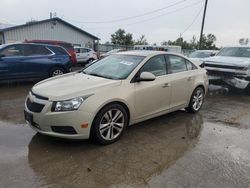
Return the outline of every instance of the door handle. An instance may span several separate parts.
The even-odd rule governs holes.
[[[170,84],[168,83],[164,83],[162,87],[164,88],[169,87],[170,87]]]
[[[188,77],[187,81],[191,81],[192,79],[191,75],[190,77]]]

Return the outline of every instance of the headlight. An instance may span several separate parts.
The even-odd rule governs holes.
[[[83,103],[84,99],[83,97],[77,97],[69,100],[61,101],[59,101],[53,102],[52,109],[52,111],[56,112],[65,111],[70,111],[77,110],[80,106]]]

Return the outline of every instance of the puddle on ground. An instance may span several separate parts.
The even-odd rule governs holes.
[[[54,185],[68,187],[72,185],[85,185],[89,187],[98,187],[116,185],[126,182],[138,183],[142,183],[154,174],[168,167],[185,154],[185,152],[194,147],[198,141],[203,124],[202,116],[200,114],[192,115],[182,111],[179,111],[174,113],[147,121],[143,123],[129,127],[121,140],[114,144],[106,146],[101,146],[94,144],[89,141],[71,141],[47,137],[36,134],[27,126],[3,125],[0,126],[0,135],[1,141],[0,150],[4,151],[4,155],[0,156],[0,163],[4,163],[4,171],[0,171],[0,178],[7,174],[12,177],[15,174],[15,179],[14,183],[11,181],[1,180],[8,187],[13,187],[17,182],[19,186],[26,187],[25,178],[25,170],[34,172],[34,179],[39,185],[48,186]],[[9,151],[7,148],[13,148]],[[22,169],[23,173],[19,173]]]

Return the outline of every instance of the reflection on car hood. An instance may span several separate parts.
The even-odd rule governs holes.
[[[204,61],[208,63],[222,64],[223,62],[223,65],[240,66],[244,67],[246,66],[250,66],[250,58],[233,57],[219,56],[215,56],[213,57],[207,58],[202,61]]]
[[[32,89],[33,92],[39,95],[47,97],[51,100],[63,100],[70,99],[74,97],[87,95],[92,94],[101,90],[106,89],[120,85],[121,81],[119,80],[113,80],[94,76],[88,75],[81,73],[69,73],[71,74],[66,74],[62,76],[56,77],[42,81],[35,85]]]

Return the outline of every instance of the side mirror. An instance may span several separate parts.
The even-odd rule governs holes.
[[[154,81],[156,78],[157,77],[153,74],[149,72],[142,72],[138,78],[137,79],[138,82],[143,81]]]

